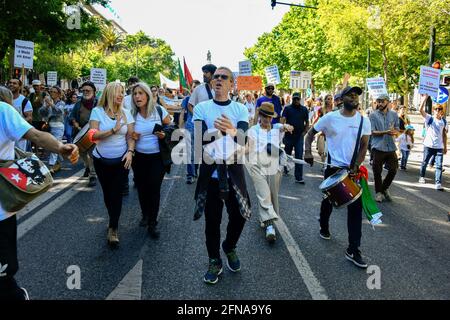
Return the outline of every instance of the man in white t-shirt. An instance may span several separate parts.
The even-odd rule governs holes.
[[[435,155],[435,186],[436,190],[443,191],[442,182],[442,171],[443,155],[447,153],[447,141],[448,125],[447,121],[444,117],[444,109],[442,105],[438,104],[433,106],[433,117],[425,111],[426,102],[429,96],[426,94],[422,96],[422,100],[420,108],[420,112],[425,121],[426,133],[425,138],[423,142],[424,146],[424,153],[423,160],[420,171],[419,183],[425,183],[425,179],[426,169],[431,158]]]
[[[218,281],[218,277],[223,271],[220,253],[220,228],[224,202],[227,208],[229,219],[226,238],[222,243],[222,248],[226,255],[228,268],[233,272],[238,272],[240,268],[240,262],[235,249],[246,220],[250,218],[250,201],[246,186],[244,168],[242,164],[225,164],[216,160],[214,164],[202,163],[200,169],[200,173],[195,194],[196,205],[194,219],[199,219],[204,212],[205,218],[205,225],[206,243],[209,259],[209,268],[204,277],[204,283],[214,284]],[[245,105],[229,100],[229,93],[234,86],[233,73],[229,68],[221,67],[214,72],[213,88],[216,94],[214,100],[203,101],[195,106],[193,118],[196,137],[208,131],[220,136],[220,132],[223,137],[213,143],[217,145],[219,141],[228,141],[233,140],[245,147],[245,133],[248,129],[248,111]],[[205,140],[204,144],[210,144]],[[201,143],[197,139],[196,144]],[[198,132],[200,128],[202,132]],[[235,144],[231,141],[231,145]]]
[[[211,82],[214,74],[217,68],[213,64],[209,64],[202,67],[204,83],[197,87],[195,91],[192,94],[189,101],[189,111],[193,112],[193,108],[199,103],[205,101],[213,99],[215,95]]]
[[[64,145],[48,133],[36,130],[27,122],[7,103],[0,102],[0,160],[14,160],[14,143],[23,138],[24,138],[52,152],[59,153],[70,158],[73,164],[78,161],[78,148],[72,144],[68,144]],[[19,287],[16,282],[14,276],[18,270],[17,249],[17,221],[15,213],[5,211],[0,202],[0,301],[5,300],[24,300],[28,299],[28,295],[25,289]],[[8,183],[4,179],[2,183]],[[0,183],[0,191],[3,186]]]
[[[350,170],[350,175],[355,175],[359,172],[359,167],[364,161],[368,146],[368,142],[371,131],[371,125],[369,119],[361,116],[357,111],[359,103],[359,97],[362,93],[362,89],[358,87],[346,87],[342,92],[344,107],[340,110],[328,113],[319,119],[319,120],[309,131],[305,140],[305,154],[304,158],[307,163],[313,164],[313,157],[311,151],[311,146],[315,136],[318,132],[322,132],[326,137],[328,145],[328,165],[325,171],[324,177],[325,179],[343,168]],[[345,256],[357,266],[361,268],[367,268],[367,264],[363,261],[359,249],[361,237],[362,221],[362,205],[361,196],[355,201],[348,205],[348,220],[349,246],[346,251]],[[332,212],[332,205],[328,199],[323,199],[321,204],[320,217],[320,237],[327,240],[331,238],[329,230],[329,219]],[[358,133],[361,127],[360,141],[357,141]],[[355,147],[359,144],[359,148]]]
[[[30,124],[32,120],[32,115],[33,109],[30,101],[26,97],[21,94],[22,88],[22,80],[18,79],[11,78],[8,83],[8,87],[11,91],[13,95],[13,106],[22,116]],[[22,139],[16,143],[16,146],[25,151],[31,150],[31,145],[24,139]]]

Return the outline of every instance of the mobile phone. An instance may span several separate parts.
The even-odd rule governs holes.
[[[152,133],[154,134],[159,131],[162,131],[163,130],[163,126],[157,123],[158,124],[155,124],[154,128]]]

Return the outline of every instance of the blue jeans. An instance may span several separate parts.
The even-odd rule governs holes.
[[[407,162],[409,157],[410,151],[411,150],[401,150],[402,157],[401,160],[401,168],[406,168]]]
[[[187,177],[197,177],[198,168],[198,164],[194,164],[194,149],[195,145],[194,140],[194,127],[187,127],[186,129],[189,131],[190,135],[190,141],[187,141],[188,145],[190,142],[190,152],[188,149],[188,159],[190,159],[190,161],[187,165]]]
[[[61,142],[64,134],[64,128],[54,127],[50,127],[50,131],[51,135],[55,137],[57,140]],[[61,161],[63,160],[61,156],[60,156],[56,153],[51,153],[49,157],[49,165],[52,166],[58,161],[58,157]]]
[[[304,141],[303,135],[296,137],[291,136],[284,138],[285,150],[285,151],[287,155],[291,155],[293,149],[295,149],[295,159],[303,159],[303,155]],[[299,164],[295,164],[295,171],[294,175],[296,180],[303,180],[303,165]],[[286,169],[285,167],[285,171],[286,173]]]
[[[420,173],[420,177],[425,177],[426,171],[427,166],[432,156],[435,156],[435,182],[436,184],[441,183],[442,179],[442,173],[443,153],[443,149],[439,149],[429,148],[425,146],[424,147],[424,154],[423,161],[421,167]]]

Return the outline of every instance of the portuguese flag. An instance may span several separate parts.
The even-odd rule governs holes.
[[[183,56],[184,66],[184,72],[185,78],[189,87],[191,87],[193,82],[193,78],[189,70],[184,57]]]
[[[186,84],[186,80],[183,74],[183,71],[181,67],[180,61],[178,58],[178,65],[179,79],[180,89],[180,93],[183,93],[183,88],[188,88]]]

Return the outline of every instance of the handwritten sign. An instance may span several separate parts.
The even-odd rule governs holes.
[[[384,78],[380,77],[376,77],[378,78],[368,78],[366,79],[369,92],[373,99],[376,99],[382,95],[386,95],[388,94]]]
[[[278,65],[275,65],[267,67],[265,69],[266,76],[268,83],[273,83],[276,85],[281,83],[281,80],[278,67],[276,66]]]
[[[237,86],[238,90],[251,90],[258,91],[262,89],[262,78],[259,76],[239,76],[237,79]]]
[[[106,84],[107,76],[106,78],[107,73],[106,69],[92,68],[91,70],[90,79],[95,85],[98,91],[99,91],[103,90],[106,86]]]
[[[419,89],[419,94],[427,94],[431,97],[437,99],[438,95],[440,80],[440,70],[430,67],[425,66],[421,66],[420,72]]]
[[[15,40],[14,63],[14,67],[18,68],[22,68],[22,66],[23,66],[28,69],[33,69],[34,46],[34,43],[29,41]]]
[[[47,85],[52,86],[56,86],[57,84],[57,71],[48,71],[47,74]]]
[[[239,75],[242,76],[251,76],[252,74],[252,66],[251,61],[247,60],[248,61],[243,61],[239,62]]]

